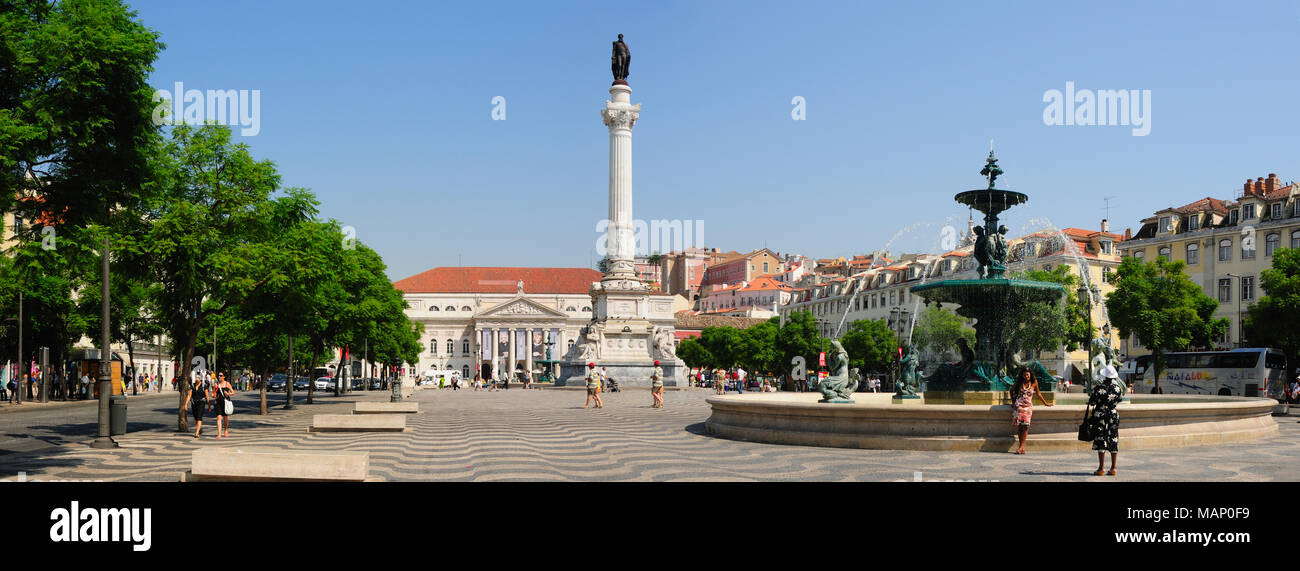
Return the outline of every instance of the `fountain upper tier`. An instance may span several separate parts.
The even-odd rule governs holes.
[[[1027,202],[1027,195],[1019,192],[1000,189],[990,188],[962,192],[957,194],[954,198],[957,202],[968,206],[985,214],[987,218],[996,219],[999,214],[1012,206],[1018,205]]]

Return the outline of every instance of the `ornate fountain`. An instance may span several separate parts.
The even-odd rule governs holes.
[[[962,192],[956,195],[955,200],[983,213],[984,226],[975,228],[974,256],[978,264],[978,278],[946,280],[915,286],[909,290],[930,302],[957,304],[956,314],[975,320],[976,344],[972,349],[962,340],[960,348],[962,360],[955,364],[945,364],[924,380],[927,390],[926,401],[933,403],[948,402],[955,398],[964,402],[971,402],[970,398],[945,393],[1005,391],[1011,387],[1016,367],[1028,366],[1036,372],[1043,390],[1051,390],[1053,380],[1040,365],[1019,363],[1014,359],[1018,350],[1010,340],[1013,329],[1019,325],[1017,306],[1034,302],[1058,303],[1065,294],[1063,286],[1055,283],[1004,278],[1007,250],[1006,227],[998,225],[999,215],[1013,206],[1025,203],[1028,197],[1022,193],[995,187],[997,177],[1004,173],[991,150],[981,173],[989,180],[987,188]]]

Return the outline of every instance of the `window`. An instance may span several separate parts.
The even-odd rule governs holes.
[[[1218,261],[1231,261],[1232,239],[1224,239],[1219,242],[1218,253]]]
[[[1229,278],[1219,279],[1219,301],[1224,302],[1231,301],[1231,279]]]
[[[468,379],[470,375],[469,373],[469,369],[468,365],[466,365],[462,367],[462,379]]]
[[[471,308],[468,306],[462,306],[461,310],[464,311],[471,311]]]
[[[890,294],[890,304],[893,305],[897,304],[897,292],[895,291],[891,291]]]
[[[468,339],[463,339],[462,345],[463,347],[463,352],[466,357],[470,354],[470,344]]]
[[[1043,266],[1043,270],[1046,271],[1051,271],[1052,267],[1051,264],[1046,264]]]
[[[1171,248],[1167,246],[1163,246],[1158,249],[1158,256],[1163,258],[1169,261],[1171,250]]]
[[[1266,256],[1270,257],[1273,256],[1275,250],[1279,247],[1280,241],[1280,235],[1276,233],[1271,233],[1266,236]]]
[[[446,346],[448,355],[454,354],[454,341],[451,339],[446,339]]]
[[[1254,301],[1254,288],[1255,278],[1252,276],[1244,276],[1241,278],[1241,297],[1242,301]]]
[[[1144,260],[1145,255],[1145,251],[1143,250],[1138,250],[1133,253],[1133,257],[1139,260]]]
[[[1242,249],[1241,260],[1255,259],[1255,249],[1253,241],[1249,242],[1243,239],[1242,244]]]
[[[1256,218],[1256,204],[1246,204],[1242,206],[1242,220],[1248,220]]]
[[[439,311],[439,307],[435,306],[430,306],[429,310],[432,311]]]
[[[1172,231],[1172,221],[1170,217],[1161,217],[1159,220],[1159,232],[1163,233],[1167,233]]]
[[[1290,247],[1294,249],[1300,249],[1300,230],[1298,230],[1291,233]],[[1297,203],[1300,204],[1300,202]]]
[[[1235,209],[1230,212],[1229,217],[1229,224],[1234,225],[1238,222],[1239,216],[1239,210],[1235,210]]]
[[[765,274],[769,273],[769,263],[764,261],[763,266],[763,273]]]
[[[1187,217],[1186,226],[1186,230],[1188,232],[1197,230],[1199,227],[1199,215],[1194,214]]]
[[[445,309],[445,311],[451,312],[455,311],[455,307],[453,306],[446,306]]]
[[[1282,206],[1284,205],[1280,202],[1271,205],[1271,211],[1270,218],[1275,220],[1282,218]]]
[[[435,355],[439,352],[437,350],[438,342],[435,338],[430,341],[430,353]]]
[[[1186,263],[1189,265],[1195,265],[1199,263],[1199,245],[1196,243],[1188,243],[1186,246]]]
[[[1112,254],[1112,242],[1108,241],[1100,241],[1101,249],[1102,254]]]
[[[589,306],[584,306],[582,310],[582,311],[587,312],[592,311],[591,307]]]

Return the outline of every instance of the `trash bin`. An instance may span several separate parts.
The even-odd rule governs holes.
[[[126,434],[127,414],[127,397],[113,394],[110,398],[110,436],[117,436]]]
[[[390,384],[392,389],[391,393],[390,402],[401,402],[402,398],[402,383],[401,379],[394,379]]]

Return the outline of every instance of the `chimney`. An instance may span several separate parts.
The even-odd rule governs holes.
[[[1129,241],[1132,237],[1132,233],[1131,228],[1126,228],[1124,235],[1124,239]]]
[[[1265,192],[1271,192],[1278,189],[1280,186],[1280,181],[1275,173],[1270,173],[1265,183]]]
[[[1108,221],[1107,219],[1103,219],[1100,226],[1101,232],[1109,232]]]
[[[1243,195],[1248,195],[1252,194],[1252,179],[1247,179],[1243,187]]]
[[[1264,189],[1264,177],[1259,177],[1254,184],[1255,194],[1261,194]]]

